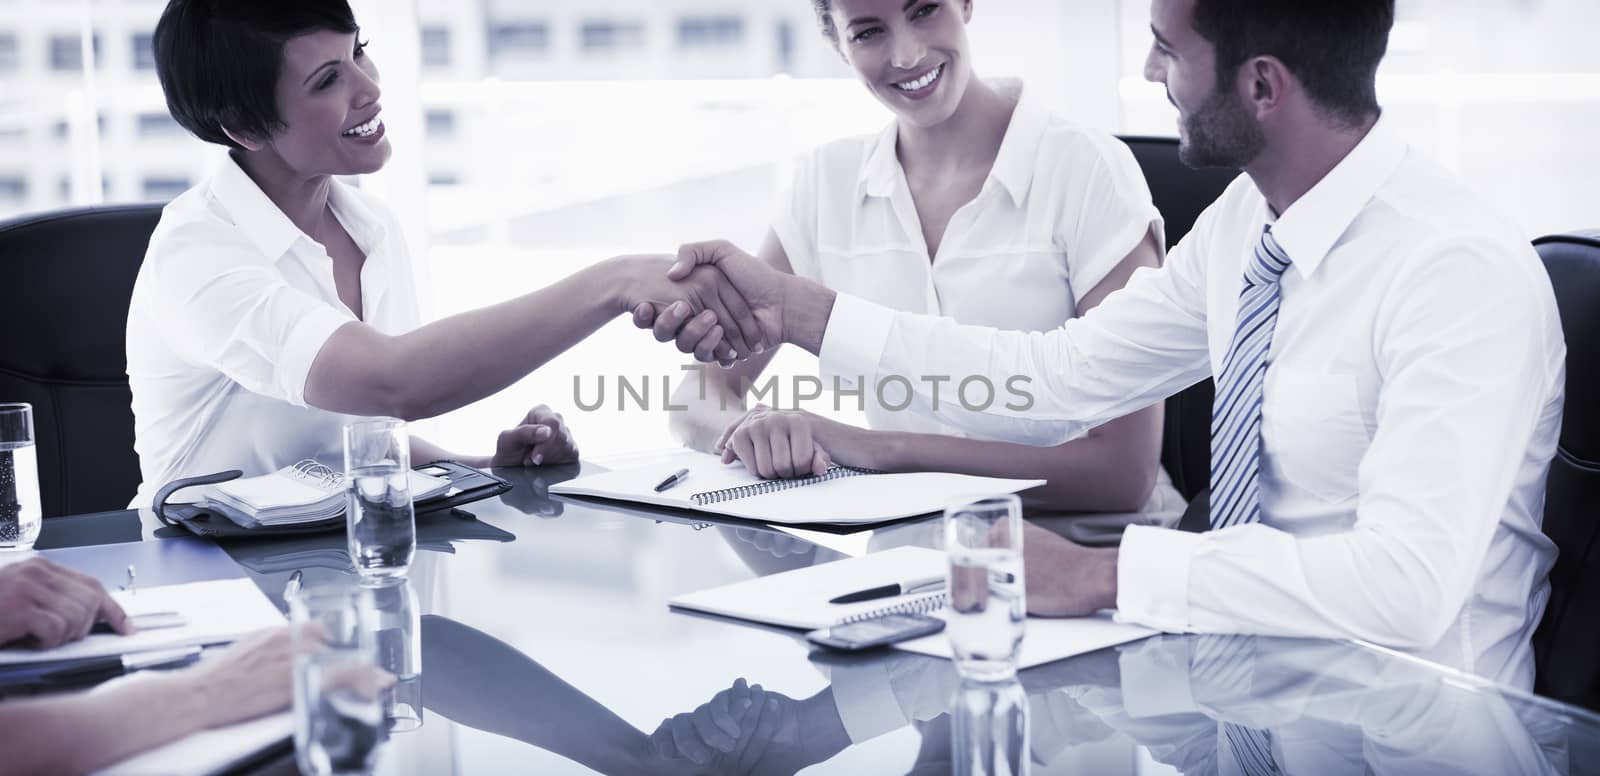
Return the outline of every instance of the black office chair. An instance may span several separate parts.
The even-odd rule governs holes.
[[[1123,141],[1131,148],[1146,178],[1154,203],[1163,216],[1168,247],[1175,245],[1189,232],[1200,213],[1221,195],[1224,190],[1239,174],[1236,170],[1214,169],[1190,169],[1178,160],[1178,140],[1173,138],[1123,137]],[[1187,501],[1209,487],[1210,463],[1210,426],[1213,396],[1213,381],[1206,379],[1169,398],[1165,407],[1162,462],[1177,489]]]
[[[1600,395],[1600,235],[1600,231],[1542,237],[1534,242],[1551,277],[1567,347],[1565,402],[1559,445],[1549,473],[1542,529],[1558,547],[1559,554],[1550,576],[1551,594],[1544,616],[1533,639],[1537,669],[1536,692],[1600,711],[1600,406],[1594,399]]]
[[[125,333],[131,293],[151,235],[162,211],[158,204],[60,210],[0,223],[0,269],[7,281],[0,284],[0,334],[6,341],[0,352],[0,401],[25,401],[33,405],[43,511],[46,516],[124,509],[135,494],[141,476],[134,441],[130,391],[126,374]]]

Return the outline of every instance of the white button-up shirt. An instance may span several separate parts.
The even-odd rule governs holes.
[[[303,391],[313,360],[335,330],[356,318],[337,296],[331,260],[322,246],[303,234],[230,157],[207,179],[169,203],[152,237],[133,292],[127,329],[127,358],[142,483],[132,506],[148,506],[157,488],[177,478],[238,468],[248,477],[274,470],[308,457],[335,464],[342,459],[341,427],[350,417],[306,406]],[[369,196],[335,180],[329,196],[330,208],[366,256],[361,273],[362,320],[388,334],[399,334],[416,327],[421,321],[412,268],[400,227],[388,210]]]
[[[799,159],[790,191],[781,199],[772,225],[796,274],[835,289],[902,312],[947,316],[963,323],[1022,331],[1050,331],[1077,315],[1077,298],[1095,288],[1152,230],[1161,235],[1161,219],[1131,150],[1111,135],[1081,127],[1051,113],[1015,81],[995,85],[1018,101],[992,168],[979,193],[951,216],[936,255],[930,256],[912,194],[897,155],[898,123],[892,122],[878,134],[834,141]],[[880,400],[873,390],[864,394],[867,425],[875,429],[976,437],[1026,443],[1062,436],[1055,424],[1019,424],[1000,417],[959,428],[924,414],[894,411],[906,397],[891,386]]]
[[[1231,343],[1244,266],[1267,223],[1290,258],[1265,381],[1260,474],[1263,521],[1199,535],[1132,526],[1120,546],[1118,606],[1120,618],[1171,630],[1367,639],[1518,686],[1532,686],[1531,636],[1545,605],[1555,547],[1541,531],[1544,481],[1560,428],[1565,348],[1548,276],[1528,242],[1442,170],[1413,150],[1382,119],[1352,152],[1274,222],[1260,191],[1243,175],[1209,208],[1160,270],[1144,270],[1089,314],[1048,333],[1005,332],[905,314],[840,294],[820,353],[825,369],[836,374],[978,374],[1001,386],[1012,375],[1028,375],[1031,403],[1004,396],[980,413],[948,400],[933,408],[926,384],[914,380],[919,408],[952,423],[970,424],[983,414],[1051,420],[1075,432],[1149,404],[1217,371]]]

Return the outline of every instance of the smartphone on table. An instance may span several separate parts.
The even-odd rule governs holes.
[[[946,626],[943,620],[925,615],[896,613],[809,632],[805,635],[809,641],[829,648],[848,651],[857,651],[890,644],[939,632]]]

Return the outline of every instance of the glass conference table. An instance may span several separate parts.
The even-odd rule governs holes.
[[[668,597],[759,575],[900,545],[938,546],[939,520],[923,519],[863,533],[799,537],[752,525],[705,524],[688,514],[549,496],[548,486],[579,473],[576,465],[542,470],[502,470],[515,489],[469,507],[472,517],[436,516],[419,523],[419,550],[409,577],[421,611],[423,725],[392,734],[381,759],[383,774],[758,773],[922,774],[952,772],[952,741],[963,725],[950,711],[963,690],[948,661],[888,650],[849,660],[812,652],[800,634],[668,610]],[[1240,749],[1264,749],[1282,773],[1600,774],[1600,716],[1379,649],[1332,641],[1163,635],[1023,671],[1015,703],[1027,716],[1006,746],[1025,752],[1033,773],[1145,774],[1256,773],[1263,766]],[[278,605],[289,574],[299,569],[308,587],[351,576],[342,533],[226,544],[227,551]],[[677,758],[663,760],[651,738],[665,720],[748,690],[759,684],[769,702],[765,729],[744,731],[724,751],[662,731]],[[47,519],[39,548],[161,539],[160,525],[147,510]],[[293,773],[292,755],[281,748],[251,763],[250,772]],[[1043,518],[1059,531],[1072,518]],[[698,729],[684,716],[678,732]]]

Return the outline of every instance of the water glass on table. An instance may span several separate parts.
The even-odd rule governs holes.
[[[28,403],[0,403],[0,551],[27,551],[32,549],[42,527],[42,514],[33,422],[31,407]]]
[[[384,720],[383,698],[388,676],[377,667],[376,612],[371,589],[351,585],[303,590],[289,601],[293,626],[295,750],[300,772],[313,776],[371,774],[387,732]]]
[[[966,678],[989,681],[1005,681],[1015,676],[1024,633],[1026,606],[1024,583],[1021,506],[1017,496],[1008,494],[948,507],[944,517],[946,551],[949,563],[948,596],[948,621],[946,629],[959,672]]]
[[[415,520],[409,482],[409,439],[404,420],[381,418],[353,421],[344,427],[345,471],[348,502],[346,513],[349,551],[356,570],[364,577],[391,577],[405,575],[415,552]]]

